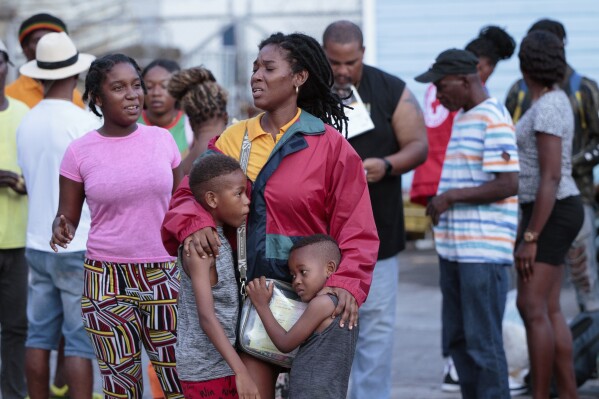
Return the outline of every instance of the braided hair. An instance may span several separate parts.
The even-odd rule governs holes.
[[[347,131],[347,118],[344,112],[344,106],[339,96],[332,91],[334,80],[332,69],[321,46],[313,37],[300,33],[284,34],[279,32],[272,35],[259,44],[259,50],[270,44],[275,45],[286,51],[286,59],[289,63],[294,74],[305,70],[309,73],[307,80],[300,88],[297,102],[299,107],[303,109],[342,132]]]
[[[88,103],[90,110],[97,116],[102,117],[102,114],[98,111],[96,103],[96,98],[101,96],[101,87],[106,77],[106,74],[110,72],[115,65],[122,63],[128,63],[135,69],[140,79],[144,95],[147,91],[141,75],[141,71],[138,65],[134,59],[126,55],[119,53],[115,54],[110,54],[93,61],[90,67],[85,80],[85,90],[83,96],[83,101]]]
[[[466,45],[465,49],[473,53],[478,57],[487,57],[492,65],[494,66],[501,60],[509,59],[513,55],[516,45],[515,40],[503,29],[497,26],[486,26],[481,29],[478,37],[473,40]]]
[[[183,70],[173,75],[169,82],[168,88],[169,94],[181,104],[190,121],[194,128],[211,119],[218,117],[222,117],[226,121],[228,117],[227,110],[227,92],[217,83],[211,71],[201,66]]]

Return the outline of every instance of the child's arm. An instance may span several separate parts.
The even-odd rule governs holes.
[[[182,258],[185,269],[191,278],[197,306],[200,325],[202,329],[236,375],[236,382],[238,393],[240,398],[259,398],[258,390],[241,359],[227,337],[221,324],[215,315],[211,284],[210,283],[210,267],[214,261],[214,258],[201,258],[193,246],[190,246],[190,257],[184,256]]]
[[[247,287],[246,291],[258,313],[267,333],[276,347],[281,351],[285,353],[291,352],[306,340],[318,327],[324,320],[329,318],[336,306],[327,295],[320,295],[315,297],[310,301],[306,310],[295,324],[287,331],[282,327],[274,317],[269,307],[269,301],[273,292],[273,284],[270,284],[267,288],[265,276],[250,282]]]

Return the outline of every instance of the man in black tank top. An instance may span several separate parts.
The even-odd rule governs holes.
[[[394,338],[396,298],[399,268],[397,254],[404,249],[405,243],[401,180],[401,175],[413,169],[425,161],[428,148],[423,114],[417,101],[401,79],[362,63],[364,52],[362,32],[358,26],[348,21],[337,21],[328,26],[323,35],[323,46],[333,70],[336,90],[349,94],[348,88],[352,85],[356,88],[370,115],[375,128],[350,138],[349,142],[362,158],[368,183],[374,216],[380,241],[380,248],[369,295],[359,312],[360,331],[352,369],[350,398],[389,398],[391,387],[392,347]]]

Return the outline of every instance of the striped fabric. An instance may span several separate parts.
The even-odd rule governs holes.
[[[438,191],[438,194],[454,189],[479,186],[495,178],[493,173],[510,172],[519,172],[519,165],[514,128],[509,113],[502,104],[492,97],[466,112],[460,111],[454,121],[451,138],[447,150]],[[465,263],[488,263],[511,264],[513,260],[513,251],[517,225],[517,196],[490,204],[480,205],[462,203],[454,205],[440,217],[439,223],[434,229],[437,252],[444,259]]]

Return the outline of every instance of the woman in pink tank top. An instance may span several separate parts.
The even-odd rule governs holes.
[[[180,181],[180,153],[172,136],[166,129],[136,124],[143,108],[145,89],[139,68],[134,60],[122,54],[112,54],[93,62],[86,79],[84,99],[95,114],[104,116],[103,126],[72,142],[66,151],[60,169],[60,196],[58,212],[53,224],[53,234],[50,245],[56,252],[57,246],[66,247],[75,234],[84,200],[89,204],[92,220],[87,246],[82,304],[82,318],[95,351],[102,374],[104,393],[108,396],[142,398],[141,349],[143,345],[157,373],[166,398],[183,398],[175,366],[174,347],[176,341],[177,301],[179,286],[179,272],[174,259],[164,249],[160,235],[160,227],[173,191]]]

